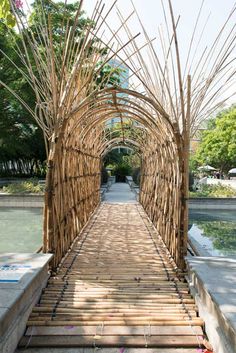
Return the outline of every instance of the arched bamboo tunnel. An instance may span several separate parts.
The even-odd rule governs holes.
[[[27,324],[28,328],[21,342],[22,346],[83,347],[126,347],[195,347],[205,345],[201,337],[203,321],[198,317],[197,309],[185,279],[184,262],[187,246],[188,214],[188,168],[189,142],[200,123],[223,104],[228,99],[227,89],[231,87],[235,74],[235,58],[236,30],[234,18],[236,11],[234,7],[211,45],[201,52],[199,46],[204,30],[197,31],[203,2],[197,15],[186,58],[182,57],[177,34],[179,18],[175,19],[171,1],[162,2],[165,27],[159,31],[157,47],[149,37],[135,9],[124,17],[114,3],[107,11],[102,0],[97,1],[90,21],[83,21],[82,0],[72,20],[63,15],[59,36],[53,32],[53,24],[44,1],[38,0],[39,23],[32,30],[26,17],[16,8],[15,0],[10,0],[13,13],[16,17],[21,44],[15,48],[25,68],[19,72],[34,91],[36,106],[34,110],[15,92],[0,81],[24,106],[32,115],[44,132],[48,156],[45,198],[43,251],[53,253],[52,273],[38,304],[34,307]],[[102,159],[113,147],[124,144],[136,151],[141,159],[140,204],[102,204],[99,208]],[[132,34],[130,20],[134,16],[139,23],[142,34]],[[109,18],[112,13],[121,23],[114,29]],[[129,71],[129,82],[120,69],[125,66]],[[111,128],[111,118],[120,122]],[[87,25],[77,27],[80,20]],[[52,1],[52,6],[59,6]]]
[[[32,110],[17,93],[8,88],[32,115],[43,130],[48,150],[48,166],[45,199],[43,250],[54,254],[53,267],[57,267],[100,201],[100,178],[102,158],[111,148],[122,142],[138,151],[142,161],[140,201],[151,220],[157,229],[178,266],[184,269],[184,257],[186,253],[188,216],[187,204],[188,194],[188,165],[189,141],[201,122],[225,102],[229,96],[222,96],[232,84],[235,75],[234,52],[236,33],[233,17],[236,11],[234,7],[217,35],[214,43],[202,52],[198,50],[197,25],[202,9],[201,5],[197,18],[186,59],[181,56],[177,34],[177,27],[179,19],[175,19],[171,0],[163,4],[164,20],[167,28],[159,33],[160,48],[156,48],[146,32],[135,9],[131,14],[123,16],[120,10],[116,8],[116,15],[121,25],[115,30],[109,23],[109,16],[114,10],[115,2],[107,11],[102,1],[96,3],[90,21],[80,31],[76,30],[81,15],[83,0],[79,5],[73,21],[63,21],[59,46],[54,46],[51,18],[45,15],[44,1],[39,1],[41,17],[40,22],[35,28],[37,36],[31,31],[26,18],[18,11],[13,0],[10,0],[22,41],[22,46],[15,48],[25,67],[25,72],[20,72],[35,92],[36,110]],[[120,69],[125,64],[130,73],[129,89],[121,88],[119,82],[114,83],[110,78],[118,70],[123,81],[127,80]],[[140,25],[142,35],[133,34],[128,22],[134,14]],[[109,128],[110,118],[119,118],[121,128],[113,132]],[[107,76],[100,75],[103,68],[112,61],[116,63]]]
[[[185,201],[182,197],[183,189],[183,174],[182,162],[183,140],[180,134],[174,128],[169,118],[162,113],[154,101],[132,91],[111,88],[106,89],[74,112],[74,117],[66,122],[62,132],[54,143],[54,151],[49,162],[48,186],[45,213],[45,232],[44,251],[55,253],[54,266],[58,265],[62,258],[67,252],[71,244],[100,202],[100,179],[102,156],[113,146],[121,141],[130,144],[139,150],[142,162],[141,175],[140,201],[152,221],[159,231],[171,254],[179,266],[183,266],[183,257],[186,253],[187,246],[180,220],[181,207],[185,208]],[[106,123],[113,117],[121,119],[121,125],[120,131],[116,131],[115,137],[106,132]],[[126,98],[118,96],[121,92],[126,94]],[[126,123],[127,131],[121,126]]]

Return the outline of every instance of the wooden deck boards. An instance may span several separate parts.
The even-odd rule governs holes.
[[[203,321],[198,316],[194,301],[190,294],[184,275],[177,269],[166,248],[149,221],[142,207],[138,204],[102,204],[90,221],[60,267],[56,276],[50,278],[38,304],[33,309],[28,321],[28,328],[20,343],[21,346],[58,347],[87,347],[110,347],[114,346],[141,347],[198,347],[202,342],[202,329]]]

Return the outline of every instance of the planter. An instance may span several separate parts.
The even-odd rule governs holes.
[[[230,209],[228,210],[236,209],[236,198],[190,198],[189,201],[189,208],[192,209]]]
[[[44,194],[10,194],[4,193],[6,194],[0,194],[0,207],[13,207],[11,208],[17,207],[21,207],[34,208],[43,207],[44,205]]]

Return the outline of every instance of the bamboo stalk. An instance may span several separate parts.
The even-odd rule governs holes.
[[[197,326],[202,326],[203,324],[203,320],[201,319],[187,320],[156,320],[150,319],[152,320],[121,320],[107,321],[105,320],[101,322],[106,326],[110,325],[114,326],[127,325],[131,325],[142,326],[145,324],[151,324],[156,326],[160,325],[161,326],[190,326],[188,325]],[[87,321],[81,322],[83,321],[69,320],[59,320],[49,321],[45,320],[39,321],[33,321],[33,320],[27,322],[27,326],[67,326],[68,324],[72,326],[83,326],[100,325],[101,321]]]

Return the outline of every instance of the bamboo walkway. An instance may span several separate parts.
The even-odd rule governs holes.
[[[189,293],[188,285],[185,280],[185,274],[178,271],[162,241],[158,236],[140,204],[122,204],[102,203],[63,262],[56,276],[50,278],[38,304],[34,308],[29,318],[26,332],[20,343],[20,347],[164,347],[198,348],[202,343],[203,335],[202,328],[203,322],[198,316],[194,300]]]

